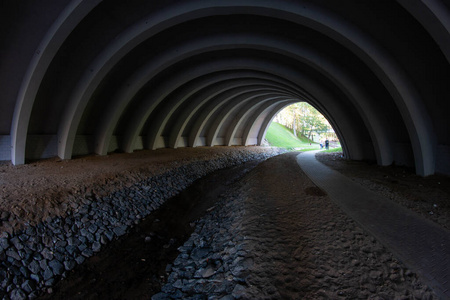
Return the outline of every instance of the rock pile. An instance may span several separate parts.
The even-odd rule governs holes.
[[[206,295],[215,299],[237,296],[244,289],[239,283],[245,282],[243,275],[251,262],[245,259],[246,254],[244,238],[240,234],[240,228],[244,211],[242,201],[236,201],[240,198],[236,190],[232,190],[222,196],[220,201],[216,205],[214,210],[197,222],[195,231],[184,245],[178,248],[180,254],[172,264],[167,266],[166,271],[170,273],[166,284],[162,287],[162,292],[153,296],[151,300],[164,299],[206,299]]]
[[[264,161],[250,172],[219,201],[214,210],[197,223],[195,232],[185,244],[179,248],[180,254],[167,268],[168,278],[160,293],[153,295],[152,299],[359,299],[438,299],[421,278],[395,258],[393,254],[349,217],[307,178],[295,162],[296,153],[289,153]]]
[[[226,157],[222,156],[211,160],[199,161],[188,164],[183,164],[163,174],[134,183],[129,187],[113,193],[105,197],[92,196],[71,202],[71,209],[65,217],[58,217],[50,218],[36,226],[29,226],[24,230],[11,234],[3,232],[0,238],[0,298],[7,299],[33,299],[43,292],[51,292],[54,284],[62,278],[66,277],[68,272],[101,250],[102,246],[114,239],[126,234],[128,229],[156,209],[169,198],[184,189],[194,181],[212,171],[256,159],[263,159],[278,154],[278,150],[271,150],[254,153],[247,151],[237,151]],[[203,255],[204,250],[197,255]]]

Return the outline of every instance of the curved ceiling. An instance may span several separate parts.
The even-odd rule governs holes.
[[[273,116],[286,105],[306,100],[328,118],[343,143],[346,156],[351,159],[375,159],[379,165],[401,164],[415,167],[417,174],[450,173],[450,87],[450,21],[449,6],[438,0],[359,1],[218,0],[148,1],[51,0],[39,3],[9,1],[1,3],[2,19],[0,66],[0,159],[23,165],[26,160],[57,156],[67,160],[76,155],[95,153],[103,155],[116,150],[131,152],[138,149],[147,149],[226,145],[259,145]]]

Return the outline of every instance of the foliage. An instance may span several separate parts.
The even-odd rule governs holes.
[[[266,138],[270,145],[277,147],[282,147],[290,150],[294,149],[305,150],[319,149],[319,145],[311,141],[305,137],[299,138],[293,135],[291,131],[284,126],[276,122],[272,122],[268,129],[266,134]]]
[[[275,116],[274,121],[279,123],[291,129],[295,136],[305,136],[309,139],[312,139],[317,141],[327,139],[337,139],[337,138],[331,126],[324,116],[312,106],[305,102],[298,102],[287,107]]]

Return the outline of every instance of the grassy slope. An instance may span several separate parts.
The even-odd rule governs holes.
[[[332,148],[328,150],[327,150],[322,151],[328,153],[335,152],[342,152],[342,147],[337,147],[339,148]]]
[[[266,134],[266,138],[271,146],[281,147],[289,149],[299,148],[304,149],[319,149],[319,145],[311,141],[305,137],[301,137],[301,139],[295,137],[291,131],[282,125],[278,123],[272,122],[268,129]]]

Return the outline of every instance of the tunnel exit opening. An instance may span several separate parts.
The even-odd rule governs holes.
[[[341,143],[333,127],[327,119],[315,108],[306,102],[297,102],[286,107],[277,113],[270,124],[266,134],[266,141],[272,146],[282,147],[290,149],[303,150],[317,150],[322,149],[332,151],[342,151]]]

